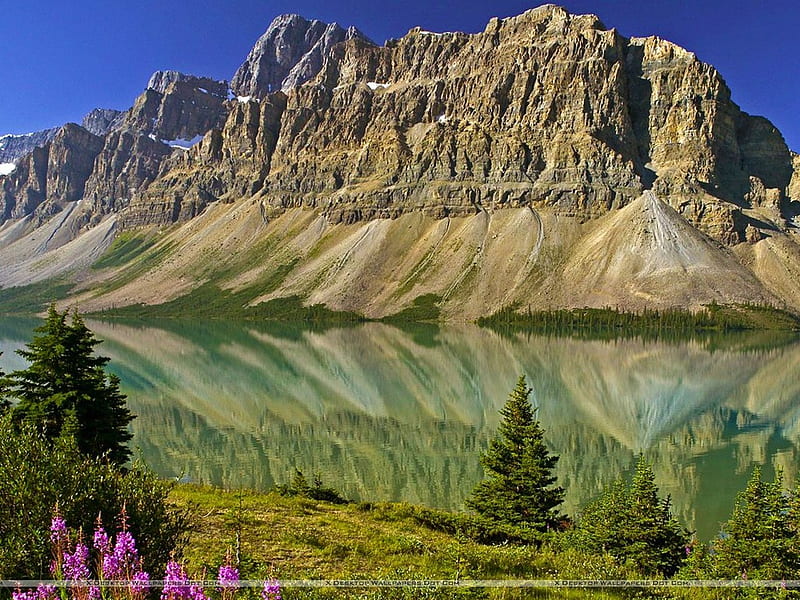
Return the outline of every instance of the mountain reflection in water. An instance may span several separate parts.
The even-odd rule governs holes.
[[[295,466],[354,499],[402,500],[456,510],[482,475],[478,460],[498,425],[498,413],[520,374],[527,375],[550,448],[561,457],[558,466],[559,484],[567,489],[566,510],[571,513],[597,495],[610,481],[629,473],[640,450],[653,462],[660,490],[671,495],[677,514],[704,539],[712,537],[731,510],[736,492],[743,488],[754,465],[781,466],[788,482],[794,481],[800,424],[800,344],[791,341],[769,346],[775,335],[721,336],[708,341],[669,343],[633,340],[597,341],[501,334],[474,326],[396,326],[374,323],[323,330],[280,324],[214,322],[199,324],[186,321],[130,322],[87,321],[102,343],[98,351],[113,358],[109,368],[120,376],[131,410],[139,417],[133,422],[134,442],[146,462],[164,476],[264,489],[289,480]],[[0,364],[7,370],[22,366],[12,351],[26,343],[36,322],[5,319],[0,320]]]

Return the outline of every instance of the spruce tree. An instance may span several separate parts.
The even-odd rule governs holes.
[[[67,312],[60,313],[51,305],[44,324],[35,330],[36,334],[26,349],[17,352],[30,363],[29,368],[11,373],[11,395],[20,401],[11,411],[16,422],[24,421],[32,423],[50,439],[65,435],[74,436],[81,451],[92,456],[106,456],[111,462],[121,465],[131,456],[127,444],[131,437],[127,427],[133,417],[125,405],[125,396],[120,392],[118,378],[105,372],[109,358],[94,355],[94,347],[100,343],[76,312],[72,315],[71,323],[67,323]]]
[[[714,543],[714,575],[723,578],[737,578],[745,576],[751,579],[772,579],[795,578],[799,573],[800,556],[797,539],[799,510],[797,492],[791,495],[784,492],[782,475],[779,471],[772,482],[762,480],[761,470],[757,467],[743,492],[738,495],[732,516],[723,527],[722,534]]]
[[[671,502],[669,498],[660,499],[652,468],[641,454],[632,481],[628,486],[621,480],[616,482],[598,499],[587,506],[578,517],[572,536],[575,544],[583,550],[594,553],[605,552],[613,556],[621,563],[629,562],[640,572],[646,575],[673,575],[685,559],[689,535],[688,531],[680,525],[671,513]]]
[[[476,486],[466,504],[480,515],[497,525],[507,525],[528,528],[539,531],[556,528],[563,517],[556,508],[563,502],[564,490],[556,485],[556,477],[553,473],[558,457],[549,453],[544,441],[544,432],[535,416],[536,410],[532,407],[529,397],[532,390],[526,384],[525,377],[521,376],[501,412],[502,420],[497,435],[490,443],[488,451],[482,456],[481,461],[486,478]]]

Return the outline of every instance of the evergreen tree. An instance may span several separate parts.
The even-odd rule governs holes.
[[[617,482],[597,500],[586,507],[577,520],[572,537],[577,546],[590,552],[607,552],[622,563],[629,562],[643,574],[671,576],[676,572],[685,558],[690,533],[678,523],[671,513],[671,502],[669,497],[660,500],[652,469],[641,454],[632,481],[627,487],[622,480]]]
[[[491,441],[489,449],[481,458],[481,463],[488,478],[478,484],[467,501],[467,506],[495,524],[517,526],[540,531],[556,528],[563,518],[556,509],[563,502],[564,490],[555,486],[556,478],[553,473],[558,457],[550,454],[544,442],[544,434],[529,399],[532,389],[528,388],[522,375],[501,412],[503,418],[496,437]]]
[[[797,491],[791,495],[784,492],[782,475],[779,471],[772,483],[762,480],[761,470],[757,467],[743,492],[738,495],[732,516],[723,527],[722,534],[714,543],[714,576],[726,578],[774,579],[793,578],[799,573],[800,555],[797,538],[800,509]]]
[[[78,313],[73,314],[71,323],[67,323],[67,313],[60,313],[51,305],[45,323],[36,329],[37,334],[25,349],[17,352],[30,363],[29,368],[11,373],[11,395],[20,401],[11,411],[16,422],[24,421],[33,423],[50,439],[66,435],[73,435],[81,451],[92,456],[105,455],[111,462],[122,465],[131,456],[127,444],[131,437],[127,427],[133,417],[126,407],[124,395],[120,393],[118,377],[104,373],[108,358],[94,355],[94,347],[100,342],[86,326]]]
[[[10,406],[10,401],[7,396],[8,392],[9,385],[9,381],[5,373],[0,368],[0,414],[4,413]],[[2,356],[1,352],[0,356]]]

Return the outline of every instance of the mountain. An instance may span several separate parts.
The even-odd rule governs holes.
[[[236,72],[231,81],[231,87],[234,93],[241,97],[263,98],[269,94],[280,90],[287,91],[304,83],[319,73],[324,60],[335,45],[350,39],[358,39],[369,42],[368,38],[354,27],[344,29],[336,23],[329,24],[316,20],[309,21],[298,15],[286,14],[276,18],[258,40],[245,61]]]
[[[508,19],[492,19],[481,34],[435,33],[416,29],[379,47],[357,31],[288,14],[276,18],[232,78],[230,97],[225,83],[168,71],[155,74],[145,91],[101,138],[72,129],[19,162],[16,171],[0,180],[0,259],[10,266],[0,280],[4,287],[41,282],[61,273],[81,282],[70,298],[87,310],[138,303],[157,304],[190,295],[231,293],[248,305],[288,296],[373,316],[392,314],[433,293],[446,319],[474,318],[510,305],[544,308],[557,306],[696,307],[708,302],[763,302],[800,309],[800,251],[796,220],[800,210],[800,161],[769,121],[741,112],[720,74],[686,50],[660,38],[625,38],[592,15],[574,15],[548,4]],[[80,202],[58,249],[25,241],[69,205]],[[118,237],[99,268],[86,271],[86,252],[97,257]],[[108,233],[87,244],[74,244],[99,226]]]
[[[59,128],[52,128],[31,133],[15,135],[16,134],[7,134],[0,137],[0,163],[7,164],[14,163],[20,158],[30,153],[36,148],[44,145],[53,139]]]

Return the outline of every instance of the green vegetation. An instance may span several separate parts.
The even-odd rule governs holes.
[[[55,301],[66,298],[74,286],[59,280],[50,280],[22,286],[0,289],[0,315],[28,315],[40,312]]]
[[[93,355],[94,349],[100,342],[86,326],[78,313],[73,314],[70,325],[67,321],[67,312],[60,313],[51,304],[45,324],[34,330],[39,334],[19,354],[31,364],[25,369],[10,374],[8,396],[19,401],[11,411],[14,422],[32,424],[50,440],[66,435],[74,437],[79,449],[87,455],[101,457],[117,465],[125,464],[131,454],[126,444],[132,437],[126,428],[133,418],[125,404],[125,396],[120,393],[118,377],[104,373],[109,358]]]
[[[611,339],[625,337],[663,338],[692,336],[703,332],[730,332],[750,330],[800,330],[800,317],[784,309],[754,304],[720,305],[712,303],[695,312],[678,308],[662,310],[645,309],[639,313],[607,308],[562,309],[547,311],[530,311],[520,312],[517,307],[507,307],[490,316],[478,320],[478,325],[501,330],[526,331],[548,335],[564,335],[587,339]]]
[[[564,489],[554,486],[556,478],[553,473],[558,457],[550,454],[544,442],[544,433],[529,400],[531,389],[526,385],[525,377],[521,376],[501,412],[503,418],[496,437],[491,441],[488,451],[480,458],[488,478],[478,484],[466,505],[494,525],[507,526],[542,532],[558,528],[564,517],[558,513],[557,508],[563,501]]]
[[[782,475],[779,471],[772,482],[763,481],[760,469],[756,468],[745,489],[739,493],[732,516],[723,526],[721,536],[711,544],[711,551],[699,555],[689,566],[692,575],[719,578],[733,579],[743,577],[754,579],[782,579],[796,574],[800,561],[800,486],[788,493],[784,488]]]
[[[48,546],[49,525],[55,505],[63,517],[85,532],[91,532],[99,514],[107,528],[112,528],[114,517],[119,514],[124,506],[128,514],[130,530],[135,534],[143,551],[150,561],[148,568],[161,569],[173,551],[182,549],[190,519],[186,507],[178,508],[168,498],[172,486],[137,463],[125,471],[104,460],[88,456],[80,451],[74,438],[66,435],[52,440],[31,424],[13,425],[10,414],[0,415],[0,579],[47,577],[51,557]]]
[[[389,323],[416,322],[434,322],[439,320],[441,312],[439,306],[442,299],[441,296],[434,294],[427,294],[416,297],[411,306],[399,312],[381,319],[381,321]]]
[[[573,545],[588,553],[608,553],[621,564],[629,564],[637,571],[650,576],[671,576],[675,574],[686,557],[686,549],[690,539],[689,532],[672,516],[670,498],[660,499],[652,468],[641,454],[631,484],[627,485],[622,481],[616,482],[598,499],[587,506],[577,518],[575,526],[567,538],[567,545]]]
[[[93,269],[99,269],[122,266],[136,258],[151,248],[155,243],[155,237],[148,237],[140,233],[127,231],[119,234],[109,248],[104,252],[92,266]]]
[[[599,579],[630,578],[637,576],[629,568],[616,565],[611,557],[561,549],[547,541],[542,547],[519,543],[479,542],[466,535],[458,524],[454,530],[448,525],[469,522],[470,516],[433,510],[402,503],[362,503],[338,504],[301,497],[239,490],[223,490],[206,486],[180,485],[174,489],[171,498],[182,506],[196,506],[197,513],[206,515],[191,532],[184,556],[191,572],[209,569],[224,557],[226,548],[239,546],[243,578],[326,579],[507,579],[592,578]],[[388,598],[449,597],[446,590],[397,589],[369,590],[322,590],[315,592],[285,589],[285,598]],[[490,598],[530,597],[530,591],[517,592],[500,590],[472,589],[451,592],[457,597]],[[578,590],[573,597],[584,597]]]
[[[296,496],[325,501],[335,504],[346,504],[347,500],[342,497],[337,490],[332,488],[323,486],[320,475],[315,475],[313,485],[309,484],[305,476],[299,469],[295,469],[295,475],[290,484],[280,485],[276,487],[276,491],[283,496]]]
[[[146,318],[179,318],[191,315],[193,319],[201,318],[208,319],[222,318],[239,319],[303,321],[314,323],[353,323],[365,321],[362,316],[351,312],[331,310],[322,304],[305,306],[300,296],[293,296],[278,298],[253,305],[249,304],[262,293],[253,288],[237,291],[223,290],[213,284],[206,283],[171,301],[158,305],[145,305],[139,304],[102,311],[94,314],[104,317]]]
[[[140,242],[136,242],[131,238],[123,238],[122,247],[118,247],[111,255],[105,254],[94,264],[95,268],[99,268],[98,263],[103,267],[122,266],[127,267],[104,282],[94,291],[98,294],[106,293],[122,287],[162,263],[168,256],[170,252],[175,246],[175,242],[150,243],[142,237]],[[127,259],[131,260],[135,257],[133,261],[128,263],[124,263],[123,256]]]

